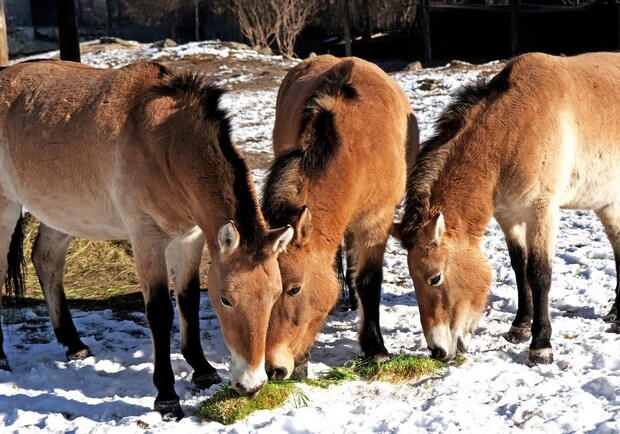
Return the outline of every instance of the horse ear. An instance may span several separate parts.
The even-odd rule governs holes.
[[[271,246],[273,252],[277,254],[281,252],[286,250],[286,248],[293,238],[295,233],[293,227],[290,225],[285,226],[285,227],[273,230],[269,233],[268,238],[268,245]]]
[[[228,255],[232,254],[238,247],[240,242],[240,237],[232,219],[223,224],[220,228],[218,234],[218,241],[220,249],[220,253]]]
[[[392,224],[390,230],[390,235],[392,236],[399,241],[402,241],[402,235],[403,225],[402,220],[403,216],[401,212],[396,212],[394,216]]]
[[[293,242],[298,245],[302,246],[306,244],[309,240],[311,235],[312,229],[312,218],[311,213],[308,207],[304,205],[297,219],[293,224],[294,232],[295,236]]]
[[[427,227],[428,235],[434,243],[439,243],[446,231],[444,215],[442,213],[438,213],[430,222]]]

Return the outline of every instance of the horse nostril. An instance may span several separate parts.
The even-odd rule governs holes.
[[[272,376],[271,374],[270,379],[275,380],[283,380],[287,378],[287,376],[288,372],[286,368],[278,367],[273,369]]]
[[[431,349],[431,354],[432,358],[439,360],[445,360],[447,356],[447,352],[441,348],[433,348],[435,349]]]

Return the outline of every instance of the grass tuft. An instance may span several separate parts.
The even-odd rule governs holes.
[[[421,377],[431,375],[448,366],[444,363],[427,357],[421,357],[406,355],[397,355],[384,362],[372,362],[357,360],[354,362],[353,369],[360,377],[370,381],[380,381],[398,384],[419,379]]]
[[[295,405],[298,407],[307,405],[307,398],[293,382],[289,381],[269,381],[255,398],[240,397],[230,386],[225,386],[201,404],[195,412],[195,415],[204,421],[210,422],[213,421],[228,425],[243,419],[255,411],[260,410],[272,410],[285,404],[292,395]]]
[[[333,368],[323,374],[317,379],[302,379],[301,383],[314,387],[325,388],[348,381],[358,380],[381,381],[399,384],[437,373],[452,365],[458,366],[466,362],[465,356],[457,356],[455,360],[448,364],[426,357],[422,357],[407,355],[397,355],[384,362],[371,362],[365,361],[359,357],[346,366]],[[255,398],[240,397],[230,386],[225,386],[201,404],[195,412],[200,419],[208,422],[213,421],[228,425],[243,419],[253,412],[259,410],[271,410],[282,406],[292,395],[297,407],[305,406],[308,402],[307,398],[293,382],[294,381],[270,381],[259,393]]]

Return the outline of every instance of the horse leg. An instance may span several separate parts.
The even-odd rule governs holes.
[[[552,263],[557,232],[559,208],[546,201],[540,201],[532,206],[530,213],[530,219],[526,223],[527,262],[526,269],[526,278],[531,289],[533,306],[532,337],[529,352],[529,359],[532,364],[548,364],[553,362],[553,354],[550,341],[552,329],[549,314],[549,294],[552,277]]]
[[[140,281],[145,304],[146,318],[151,332],[154,356],[154,369],[153,380],[158,392],[155,402],[154,407],[166,420],[177,420],[183,417],[183,412],[180,405],[180,400],[174,389],[174,376],[170,359],[170,337],[173,321],[174,311],[168,285],[168,276],[166,266],[166,248],[170,241],[158,228],[150,225],[144,225],[131,233],[131,238],[138,277]]]
[[[55,334],[59,343],[67,347],[66,356],[68,360],[80,360],[93,355],[91,351],[80,339],[70,313],[65,295],[63,283],[63,275],[66,262],[66,254],[73,237],[41,224],[34,243],[31,257],[38,279],[43,291],[48,310]]]
[[[334,267],[337,273],[340,290],[340,298],[339,305],[341,310],[345,311],[349,309],[353,311],[357,310],[358,303],[353,280],[353,268],[352,270],[353,259],[348,247],[351,245],[351,240],[346,237],[340,244],[336,255]]]
[[[192,381],[199,389],[204,389],[221,382],[221,378],[214,367],[205,358],[200,339],[199,321],[200,291],[199,269],[205,242],[204,234],[197,227],[183,238],[173,240],[166,252],[168,268],[173,279],[178,307],[181,338],[181,350],[184,357],[194,370]]]
[[[615,300],[609,312],[605,317],[605,320],[609,322],[618,322],[619,319],[618,312],[620,308],[620,205],[613,204],[595,212],[597,215],[604,227],[607,236],[612,246],[614,256],[617,278],[616,276],[617,282],[615,292]]]
[[[360,314],[359,341],[362,352],[364,358],[376,361],[382,361],[389,358],[389,354],[385,346],[381,332],[379,317],[380,309],[381,287],[383,279],[383,258],[387,241],[387,228],[384,238],[380,241],[372,242],[370,237],[365,234],[353,241],[353,253],[356,260],[356,266],[355,287],[361,306]]]
[[[6,277],[9,263],[8,258],[12,236],[16,229],[16,222],[21,225],[20,218],[22,210],[21,204],[15,202],[11,202],[0,193],[0,197],[4,206],[0,213],[0,275]],[[0,370],[10,371],[10,366],[6,355],[3,349],[3,336],[1,314],[0,315]],[[1,311],[2,289],[0,284],[0,309]],[[18,292],[17,287],[14,292]],[[21,249],[21,245],[18,247]],[[14,294],[16,297],[18,294]]]
[[[512,343],[520,343],[525,342],[530,339],[531,335],[532,307],[532,293],[526,277],[527,255],[525,241],[525,224],[510,224],[496,219],[504,233],[512,266],[515,276],[518,293],[518,302],[517,313],[509,331],[505,336],[506,340]]]

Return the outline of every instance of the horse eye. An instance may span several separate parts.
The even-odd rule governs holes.
[[[222,297],[221,300],[222,305],[224,305],[226,307],[233,307],[233,306],[232,302],[228,299],[224,297]]]
[[[439,286],[443,281],[443,276],[441,273],[429,279],[428,284],[429,282],[429,286],[433,287],[434,286]]]
[[[287,291],[287,293],[289,296],[293,296],[299,293],[301,289],[301,286],[296,287],[292,288],[291,289]]]

